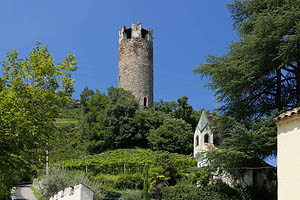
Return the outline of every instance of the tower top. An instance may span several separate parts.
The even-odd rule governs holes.
[[[209,123],[206,112],[205,111],[204,109],[202,112],[202,114],[198,123],[197,128],[199,128],[200,132],[202,132],[208,124]]]
[[[136,26],[135,22],[132,22],[131,24],[131,28],[126,28],[126,26],[123,26],[119,31],[119,44],[123,40],[134,38],[143,38],[147,40],[148,42],[152,42],[152,31],[150,28],[144,29],[142,28],[142,24],[140,23],[139,22]]]

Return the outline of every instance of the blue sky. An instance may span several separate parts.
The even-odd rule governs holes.
[[[118,31],[123,25],[130,26],[131,22],[142,22],[144,28],[152,28],[154,35],[154,100],[172,101],[184,96],[188,96],[190,104],[197,110],[201,108],[212,110],[217,106],[213,92],[202,86],[206,80],[201,80],[200,76],[193,74],[192,70],[198,66],[201,62],[205,62],[205,56],[212,54],[220,55],[224,53],[229,43],[237,38],[232,26],[232,21],[225,5],[232,1],[226,0],[187,0],[154,0],[150,1],[140,0],[55,0],[48,1],[32,0],[1,0],[0,5],[1,9],[0,16],[1,21],[0,42],[0,59],[4,60],[6,52],[14,48],[18,49],[22,57],[27,56],[34,46],[35,42],[39,41],[48,46],[56,61],[60,62],[67,54],[74,53],[77,59],[79,68],[74,74],[76,91],[72,97],[77,99],[85,86],[105,92],[108,87],[112,86],[117,87],[118,59]]]

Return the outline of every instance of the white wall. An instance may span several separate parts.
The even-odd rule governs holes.
[[[65,190],[60,191],[52,197],[51,196],[50,200],[93,200],[93,194],[95,193],[86,186],[82,184],[78,184],[78,185],[73,186],[63,189]]]
[[[300,198],[300,137],[300,116],[298,115],[287,117],[282,119],[277,122],[278,133],[277,138],[278,145],[277,154],[277,165],[278,187],[278,200],[299,200]]]

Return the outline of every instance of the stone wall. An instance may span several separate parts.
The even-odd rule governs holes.
[[[132,93],[137,99],[141,108],[148,107],[152,107],[153,101],[153,52],[152,31],[149,29],[146,30],[141,28],[141,23],[136,26],[133,22],[131,29],[122,28],[119,33],[119,54],[118,77],[118,87],[132,92]]]

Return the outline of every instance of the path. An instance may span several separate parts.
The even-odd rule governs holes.
[[[31,183],[20,183],[12,193],[11,196],[12,200],[36,200],[36,198],[35,198],[31,189]]]

